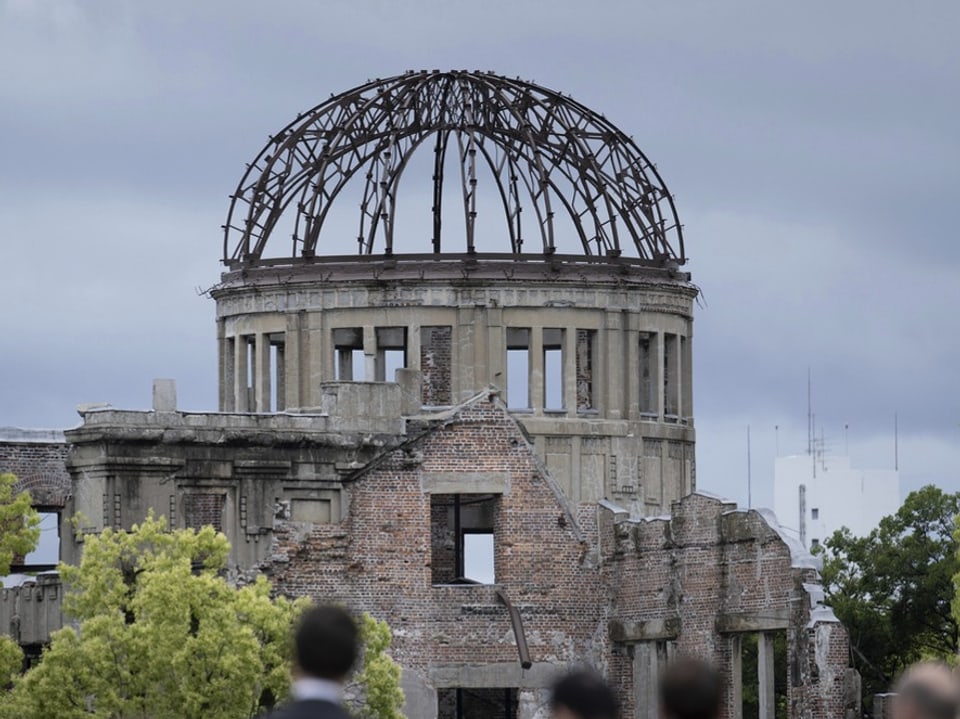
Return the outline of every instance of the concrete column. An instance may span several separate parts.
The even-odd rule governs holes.
[[[411,324],[407,329],[405,354],[406,352],[405,365],[407,369],[421,371],[421,327],[419,323]]]
[[[284,351],[285,358],[289,354],[291,362],[284,362],[284,408],[298,408],[302,406],[301,393],[301,375],[300,371],[301,343],[301,319],[304,313],[299,312],[286,315],[286,327]]]
[[[488,344],[489,336],[487,324],[487,311],[485,307],[478,307],[474,313],[472,336],[473,341],[474,373],[474,382],[478,391],[482,388],[489,386],[492,381],[489,369],[489,353]]]
[[[607,369],[604,373],[604,407],[606,411],[605,416],[610,419],[623,419],[625,402],[624,395],[625,380],[622,323],[623,319],[621,311],[609,310],[605,314],[605,337],[603,366]]]
[[[255,336],[255,356],[254,393],[255,399],[254,408],[255,412],[271,412],[271,376],[269,335],[258,332]]]
[[[235,346],[234,350],[235,360],[234,380],[235,412],[248,412],[248,375],[249,337],[239,334],[235,339]]]
[[[477,313],[473,307],[462,307],[457,310],[457,325],[458,337],[457,341],[459,357],[458,363],[453,366],[451,376],[458,377],[454,384],[459,389],[455,401],[461,401],[472,396],[481,389],[481,385],[477,382],[474,366],[475,352],[475,340],[477,329],[474,324]]]
[[[375,327],[365,326],[363,330],[364,370],[364,378],[353,377],[354,381],[361,381],[372,382],[376,381],[377,357],[378,347],[377,347]]]
[[[625,332],[626,347],[625,378],[624,392],[626,405],[625,409],[627,418],[635,421],[639,419],[640,368],[639,363],[639,331],[630,326]],[[632,315],[629,320],[634,320]]]
[[[235,401],[236,394],[235,381],[235,346],[236,342],[235,338],[221,336],[219,340],[220,348],[220,368],[219,409],[223,412],[232,412],[236,410]],[[221,321],[218,332],[224,332]]]
[[[530,405],[534,410],[534,414],[543,415],[545,394],[544,389],[544,364],[542,334],[544,329],[538,326],[530,329],[529,360],[530,373],[529,380]]]
[[[487,356],[488,376],[487,381],[504,391],[506,387],[506,351],[504,343],[505,336],[502,324],[502,310],[495,308],[490,308],[486,313],[487,325],[485,329],[487,336],[486,348]]]
[[[286,405],[286,363],[285,358],[286,352],[285,343],[280,343],[276,345],[276,368],[275,372],[276,380],[276,404],[275,411],[280,411],[285,409]]]
[[[742,719],[743,707],[742,684],[742,640],[740,635],[734,634],[729,636],[728,640],[730,647],[731,664],[730,671],[730,690],[728,694],[730,705],[728,715],[731,719]]]
[[[563,359],[563,401],[567,416],[576,417],[577,412],[576,357],[577,327],[564,327],[562,351]],[[574,471],[572,464],[570,472]]]
[[[657,699],[658,689],[658,664],[656,642],[641,642],[634,645],[633,678],[634,719],[657,719],[658,715]]]
[[[692,335],[689,334],[681,340],[682,352],[681,352],[684,371],[682,381],[682,416],[692,423],[694,414],[693,407],[693,377],[692,354]],[[688,323],[689,328],[693,323]]]
[[[758,638],[758,647],[759,719],[775,719],[775,674],[774,651],[774,635],[770,633],[761,633]]]
[[[301,319],[301,388],[303,393],[301,406],[319,407],[321,403],[321,383],[328,378],[333,381],[333,355],[330,338],[324,322],[322,312],[307,312]]]

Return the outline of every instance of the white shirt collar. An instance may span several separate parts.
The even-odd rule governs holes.
[[[339,704],[342,700],[342,686],[339,682],[335,681],[311,677],[302,677],[294,680],[292,687],[293,698],[297,700],[321,700]]]

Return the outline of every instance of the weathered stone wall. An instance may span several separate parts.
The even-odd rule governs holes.
[[[569,437],[547,438],[545,463],[493,388],[456,407],[404,419],[398,413],[401,391],[397,385],[374,384],[355,392],[342,383],[329,388],[346,414],[273,415],[98,411],[86,415],[83,427],[68,433],[74,496],[66,510],[83,504],[94,531],[105,526],[129,527],[151,511],[166,515],[174,526],[219,525],[232,542],[234,573],[267,572],[282,593],[338,601],[387,620],[395,634],[394,656],[403,664],[410,717],[435,717],[439,689],[514,690],[519,719],[541,717],[551,679],[565,666],[587,662],[600,668],[618,689],[628,717],[653,717],[656,679],[664,664],[679,653],[695,653],[716,663],[732,682],[724,717],[737,717],[741,637],[756,633],[768,649],[771,632],[787,633],[790,716],[797,719],[841,718],[851,707],[846,633],[824,606],[813,559],[782,537],[772,517],[696,493],[673,503],[670,516],[645,518],[610,501],[573,501],[548,470],[552,455],[565,451]],[[452,496],[467,499],[461,529],[493,528],[495,584],[452,584]],[[519,609],[532,666],[523,671],[514,630],[498,589]],[[598,465],[620,484],[634,479],[643,468],[624,460],[611,467],[598,451]],[[376,411],[361,417],[363,391],[388,390],[393,400],[370,403]],[[75,562],[80,548],[66,532],[64,554]],[[0,613],[13,611],[14,595],[4,595]],[[47,618],[28,619],[44,634]]]

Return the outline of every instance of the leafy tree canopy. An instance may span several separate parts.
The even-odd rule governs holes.
[[[934,486],[927,486],[908,495],[902,507],[894,514],[883,518],[878,527],[865,537],[856,537],[845,527],[825,541],[823,581],[829,603],[850,634],[855,664],[861,673],[866,697],[888,690],[893,678],[911,663],[926,658],[951,658],[958,650],[958,620],[951,606],[954,596],[954,578],[960,570],[955,520],[960,512],[960,493],[946,493]]]
[[[212,529],[167,531],[165,519],[149,518],[129,532],[107,529],[97,536],[86,536],[80,566],[59,565],[67,589],[63,610],[75,623],[55,633],[39,664],[15,680],[13,690],[0,700],[0,718],[5,719],[188,719],[247,719],[284,697],[288,691],[293,621],[308,601],[272,597],[269,583],[262,575],[255,582],[237,589],[222,576],[230,549],[226,537]],[[370,719],[397,719],[403,699],[399,686],[399,669],[386,653],[391,634],[386,624],[365,616],[361,631],[366,644],[360,687]],[[0,673],[5,669],[4,649],[0,645]]]
[[[17,476],[7,473],[0,473],[0,576],[8,575],[14,558],[26,555],[36,547],[40,534],[40,518],[37,512],[32,508],[30,495],[26,491],[14,494]]]

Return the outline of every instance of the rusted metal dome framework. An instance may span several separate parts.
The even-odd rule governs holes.
[[[466,226],[466,253],[475,253],[474,228],[477,212],[477,165],[483,162],[489,168],[503,207],[512,253],[521,254],[529,227],[520,219],[533,213],[532,232],[544,254],[555,253],[555,214],[568,213],[586,255],[618,257],[631,240],[641,260],[685,262],[682,231],[672,198],[658,172],[630,138],[603,117],[571,99],[537,85],[488,73],[423,71],[370,82],[334,97],[302,115],[274,136],[251,163],[232,197],[224,238],[224,262],[231,265],[259,263],[280,219],[293,212],[292,258],[310,258],[323,253],[319,242],[331,206],[351,179],[364,182],[357,239],[359,254],[393,254],[397,189],[412,154],[429,140],[434,152],[432,252],[442,253],[441,218],[447,153],[453,149],[459,160],[459,182]]]

